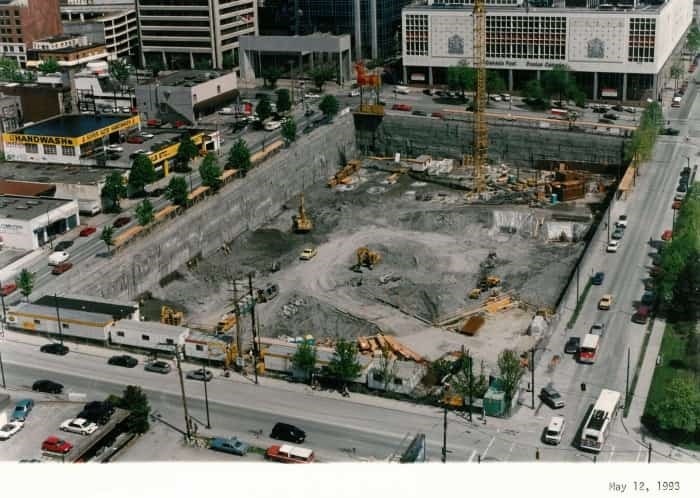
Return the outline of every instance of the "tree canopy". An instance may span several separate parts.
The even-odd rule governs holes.
[[[353,381],[361,372],[361,366],[358,360],[358,352],[356,343],[339,338],[336,344],[334,354],[326,367],[329,375],[337,380],[340,384],[344,386],[349,382]]]
[[[156,179],[156,172],[151,160],[146,154],[139,154],[134,160],[129,173],[128,182],[128,186],[133,192],[142,193],[144,190],[145,186],[152,182]]]
[[[578,90],[573,74],[568,65],[562,64],[555,64],[550,70],[542,73],[541,78],[541,83],[545,94],[550,97],[556,96],[559,101],[574,97]]]
[[[309,341],[306,340],[298,344],[297,348],[292,358],[292,363],[294,367],[303,373],[307,382],[311,379],[311,375],[316,365],[317,357],[317,351],[314,345]]]
[[[116,407],[121,408],[130,412],[129,416],[126,420],[126,427],[129,432],[140,434],[147,432],[149,428],[149,417],[151,409],[146,395],[141,388],[137,386],[129,385],[124,390],[121,397],[111,395],[106,399]]]
[[[114,231],[114,227],[111,225],[105,225],[102,230],[100,238],[106,245],[109,253],[110,249],[114,244],[113,239]]]
[[[110,203],[110,210],[119,212],[121,210],[119,201],[127,195],[127,188],[124,184],[122,175],[118,172],[114,171],[107,176],[100,196]]]
[[[665,388],[663,399],[653,404],[651,411],[655,416],[660,428],[664,430],[686,433],[693,433],[700,429],[700,393],[697,386],[697,380],[689,375],[682,375],[671,379]]]
[[[144,226],[152,222],[154,218],[154,208],[152,204],[149,199],[145,199],[135,207],[135,214],[139,224],[142,226]]]
[[[50,58],[42,62],[36,67],[40,72],[46,74],[55,73],[60,71],[60,65],[54,58]]]
[[[319,108],[324,115],[331,118],[337,114],[339,110],[339,103],[336,97],[332,95],[325,95],[319,104]]]
[[[268,98],[264,97],[265,98],[261,98],[256,108],[256,112],[260,121],[264,121],[272,115],[272,109],[271,104]]]
[[[21,294],[27,299],[32,292],[34,287],[35,275],[27,269],[22,269],[20,273],[16,282]]]
[[[276,105],[277,107],[277,111],[280,113],[286,112],[290,110],[292,104],[289,89],[280,89],[276,91],[277,97],[277,101]]]
[[[215,189],[219,188],[221,181],[220,179],[221,175],[221,170],[218,164],[218,160],[215,154],[209,152],[202,162],[199,168],[199,172],[203,185]]]
[[[242,139],[240,139],[234,143],[229,152],[228,160],[226,165],[227,169],[238,169],[244,176],[251,167],[251,154],[246,142]]]
[[[293,118],[288,118],[283,121],[281,131],[282,137],[290,143],[296,140],[297,132],[297,125]]]
[[[165,190],[165,197],[176,205],[183,206],[187,206],[188,194],[189,192],[187,182],[184,177],[178,176],[173,176]]]
[[[275,88],[277,81],[281,78],[282,74],[282,70],[278,66],[268,65],[263,69],[262,74],[263,79],[265,84],[270,88]]]
[[[109,62],[109,73],[120,85],[124,85],[127,83],[129,76],[129,69],[127,65],[123,62],[119,60],[114,60]]]
[[[476,69],[469,66],[467,62],[463,60],[456,66],[452,66],[448,67],[448,87],[452,90],[459,91],[463,98],[466,91],[474,91],[476,87]]]
[[[190,171],[189,162],[199,154],[199,149],[192,139],[189,133],[185,133],[181,137],[176,157],[176,163],[178,166],[177,171],[185,172]]]
[[[337,72],[337,67],[334,65],[326,64],[318,65],[309,71],[309,75],[311,79],[314,83],[319,91],[323,91],[323,88],[326,83],[335,79]]]
[[[509,411],[514,396],[517,391],[520,381],[524,373],[524,369],[521,365],[519,357],[514,350],[506,349],[500,353],[497,362],[499,369],[499,376],[502,382],[502,386],[505,398],[507,409]]]

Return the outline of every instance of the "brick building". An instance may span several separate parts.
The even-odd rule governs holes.
[[[27,49],[32,47],[33,41],[62,34],[63,30],[61,20],[59,0],[0,0],[0,56],[14,58],[22,67],[25,66]]]

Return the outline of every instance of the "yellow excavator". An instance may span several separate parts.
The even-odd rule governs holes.
[[[160,322],[164,324],[176,326],[180,326],[183,321],[183,313],[180,311],[176,311],[172,308],[164,305],[161,308]]]
[[[367,247],[362,247],[358,248],[356,252],[357,256],[357,268],[364,266],[371,269],[381,261],[381,256],[378,252],[370,251]]]
[[[311,219],[307,216],[304,206],[304,198],[303,193],[300,196],[300,202],[299,211],[298,215],[293,215],[293,231],[297,233],[307,233],[313,229],[313,223]]]

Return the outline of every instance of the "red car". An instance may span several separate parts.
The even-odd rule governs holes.
[[[439,112],[435,111],[437,112],[432,112],[431,117],[442,119],[444,119],[444,116],[442,112]]]
[[[127,137],[126,141],[127,143],[136,144],[140,144],[144,143],[144,138],[140,136],[136,135],[132,135],[132,136]]]
[[[673,210],[679,210],[681,207],[681,201],[677,200],[673,202],[672,207]]]
[[[66,441],[55,436],[50,436],[43,442],[41,447],[42,451],[52,452],[65,454],[69,452],[73,448],[72,444]]]
[[[665,230],[661,236],[661,239],[664,241],[670,241],[672,238],[672,230]]]
[[[131,220],[131,218],[129,217],[119,217],[114,221],[113,226],[116,228],[118,228],[128,224]]]
[[[393,110],[407,111],[411,111],[413,107],[407,104],[394,104],[392,107]]]
[[[94,227],[89,226],[84,228],[78,234],[82,237],[86,237],[96,232],[96,228]]]
[[[7,296],[13,292],[17,289],[17,284],[13,282],[12,283],[4,284],[0,290],[0,294],[4,297]]]
[[[71,262],[64,262],[53,267],[52,272],[52,274],[57,275],[63,274],[74,266]]]

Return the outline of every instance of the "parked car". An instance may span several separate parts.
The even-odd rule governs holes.
[[[628,106],[623,107],[624,111],[630,113],[635,114],[637,111],[638,110],[634,107]]]
[[[84,237],[90,236],[92,234],[96,232],[96,228],[91,226],[89,226],[84,228],[79,232],[79,236]]]
[[[677,192],[681,192],[683,193],[687,192],[687,184],[683,183],[680,183],[677,188]]]
[[[652,291],[645,291],[642,296],[641,301],[642,304],[645,305],[650,306],[654,304],[656,296],[654,292]]]
[[[144,142],[144,137],[140,135],[132,135],[128,137],[127,136],[126,142],[132,144],[143,144]]]
[[[624,111],[624,107],[622,105],[616,104],[612,106],[612,109],[615,111],[621,112]]]
[[[500,95],[496,94],[489,96],[490,100],[494,101],[495,102],[500,102],[502,99]]]
[[[48,260],[48,265],[54,266],[62,263],[68,260],[70,256],[69,252],[63,251],[56,251],[49,255]]]
[[[24,399],[19,401],[16,405],[11,417],[11,420],[25,421],[28,415],[32,410],[34,406],[34,401],[31,399]]]
[[[614,121],[608,118],[602,117],[604,118],[599,118],[598,122],[604,124],[614,124]]]
[[[55,436],[50,436],[43,442],[41,447],[42,451],[57,453],[66,454],[73,448],[73,445],[69,442]]]
[[[228,438],[216,437],[210,441],[210,449],[240,456],[244,456],[248,452],[249,445],[235,437]]]
[[[55,275],[59,275],[64,273],[69,270],[74,266],[71,262],[63,262],[53,267],[52,271],[51,273]]]
[[[300,257],[301,260],[310,260],[317,255],[317,249],[314,247],[309,247],[311,248],[306,248],[301,252]]]
[[[118,366],[129,368],[134,368],[138,363],[137,359],[129,355],[116,355],[109,358],[108,363],[109,365],[113,365]]]
[[[540,397],[542,400],[544,402],[552,408],[561,408],[565,406],[565,402],[561,395],[557,390],[550,386],[541,389],[540,393]]]
[[[170,364],[160,360],[155,360],[157,361],[152,361],[145,364],[144,370],[164,374],[168,374],[171,370]]]
[[[444,115],[442,112],[436,111],[431,113],[431,117],[440,119],[444,119]]]
[[[628,224],[628,216],[625,214],[621,214],[618,218],[617,222],[616,222],[618,226],[620,226],[624,228],[626,228]]]
[[[661,240],[665,241],[669,241],[671,240],[673,235],[672,230],[666,230],[662,233],[661,238]]]
[[[609,294],[607,294],[602,296],[600,300],[599,299],[598,308],[601,310],[609,310],[611,307],[613,303],[613,296]]]
[[[63,390],[63,385],[59,383],[48,380],[39,380],[34,382],[32,386],[33,391],[46,393],[53,394],[61,394]]]
[[[69,248],[73,245],[73,241],[61,241],[55,246],[54,250],[57,251],[64,251]]]
[[[108,401],[91,401],[93,402],[86,403],[82,411],[78,414],[78,418],[84,419],[95,424],[104,425],[108,422],[115,411],[114,406]]]
[[[562,437],[565,427],[565,418],[558,416],[554,416],[556,417],[552,417],[545,431],[544,436],[544,442],[551,444],[558,445],[561,441]]]
[[[120,146],[116,144],[111,144],[107,146],[107,150],[109,151],[116,152],[122,152],[124,151],[123,147]]]
[[[40,351],[46,353],[62,356],[66,355],[69,351],[68,347],[62,344],[58,343],[52,343],[50,344],[46,344],[40,347]]]
[[[276,121],[272,120],[264,124],[264,129],[267,131],[273,131],[278,129],[281,128],[282,124],[280,121]]]
[[[619,228],[614,230],[611,236],[613,240],[621,240],[624,235],[624,230],[621,228]]]
[[[601,322],[594,322],[590,328],[589,333],[593,335],[597,335],[601,337],[604,335],[605,331],[605,324]]]
[[[295,443],[302,443],[305,441],[306,435],[305,431],[293,425],[285,423],[276,423],[270,434],[271,438],[282,440]]]
[[[605,274],[604,272],[596,272],[591,279],[591,283],[594,285],[600,285],[602,284],[604,280]]]
[[[143,131],[141,131],[138,136],[142,137],[145,140],[151,139],[155,137],[155,135],[154,134]]]
[[[69,419],[65,421],[60,425],[60,429],[66,432],[76,433],[84,435],[89,435],[93,433],[98,429],[98,425],[85,419],[79,418],[75,418],[73,419]]]
[[[427,116],[427,112],[426,112],[422,110],[416,110],[412,111],[412,114],[418,116]]]
[[[662,130],[661,134],[671,136],[675,136],[679,135],[679,130],[674,128],[668,127]]]
[[[213,378],[213,373],[209,370],[205,370],[204,367],[196,370],[188,372],[189,373],[185,376],[189,379],[208,382]]]
[[[114,222],[113,225],[114,228],[118,228],[122,227],[126,225],[131,221],[131,217],[125,216],[117,218]]]
[[[578,354],[580,346],[580,337],[570,337],[567,341],[565,345],[564,352],[568,354]]]
[[[356,89],[353,89],[349,91],[348,96],[351,97],[356,97],[360,96],[360,91]]]
[[[412,110],[412,106],[411,106],[407,104],[401,104],[397,103],[392,105],[392,110],[406,111],[409,112]]]
[[[8,295],[17,290],[17,285],[15,282],[11,282],[4,285],[0,288],[0,294],[4,297],[8,296]]]
[[[608,244],[606,248],[606,252],[611,253],[615,253],[618,251],[619,245],[619,240],[611,240]]]
[[[0,440],[8,440],[17,433],[24,427],[24,422],[17,420],[13,420],[0,427]]]
[[[635,323],[640,324],[646,324],[648,320],[651,310],[650,306],[645,305],[641,305],[637,310],[632,316],[631,320]]]
[[[507,102],[511,101],[511,97],[510,94],[504,93],[503,93],[499,95],[503,101]]]

